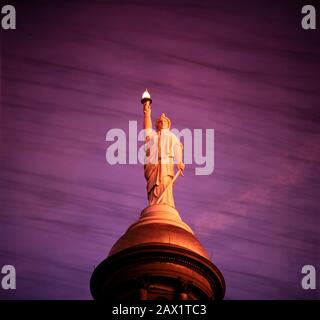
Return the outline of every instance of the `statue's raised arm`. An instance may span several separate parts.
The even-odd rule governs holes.
[[[144,120],[144,129],[150,131],[152,130],[151,110],[151,106],[152,100],[150,95],[147,89],[146,89],[142,96],[141,103],[143,104]]]

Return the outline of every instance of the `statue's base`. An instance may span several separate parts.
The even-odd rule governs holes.
[[[161,204],[156,204],[147,207],[141,212],[140,219],[129,227],[128,231],[138,226],[157,223],[167,224],[176,226],[181,228],[193,234],[192,230],[187,224],[183,222],[180,216],[178,211],[174,208],[170,206]]]

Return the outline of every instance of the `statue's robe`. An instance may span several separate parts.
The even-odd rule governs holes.
[[[155,132],[150,129],[146,131],[146,139],[145,143],[146,153],[146,161],[144,167],[144,171],[147,182],[147,188],[149,205],[155,204],[168,185],[170,184],[174,176],[174,163],[182,163],[182,145],[177,137],[167,129],[162,129],[161,131]],[[175,208],[173,194],[173,186],[171,184],[166,191],[163,198],[161,199],[160,204],[167,204]]]

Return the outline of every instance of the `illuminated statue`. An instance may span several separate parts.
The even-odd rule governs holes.
[[[143,94],[141,101],[143,105],[144,117],[145,143],[146,153],[146,161],[144,167],[144,171],[147,182],[147,189],[149,205],[158,204],[165,204],[174,207],[173,188],[173,184],[178,175],[182,174],[185,166],[182,160],[182,149],[183,147],[178,138],[170,131],[171,123],[170,119],[163,113],[161,115],[156,121],[156,132],[152,130],[151,109],[152,100],[148,91],[146,90]],[[174,173],[174,162],[178,170],[176,176]]]

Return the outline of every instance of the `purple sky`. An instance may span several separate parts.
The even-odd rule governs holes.
[[[17,270],[17,290],[9,292],[0,289],[0,298],[26,299],[90,299],[89,280],[94,267],[105,257],[114,243],[137,218],[147,203],[142,165],[111,166],[105,162],[106,132],[114,127],[128,131],[128,120],[137,120],[142,127],[141,94],[146,86],[152,92],[154,117],[165,111],[176,128],[215,128],[215,170],[211,176],[194,176],[194,165],[187,166],[184,178],[179,178],[175,191],[175,203],[182,217],[192,228],[224,275],[227,286],[226,299],[293,299],[320,298],[320,289],[308,292],[301,288],[301,266],[313,264],[320,274],[319,232],[320,162],[320,31],[303,31],[300,26],[302,1],[298,6],[292,1],[98,1],[33,1],[18,5],[17,1],[11,0],[17,10],[17,31],[1,31],[0,229],[0,265],[13,264]]]

